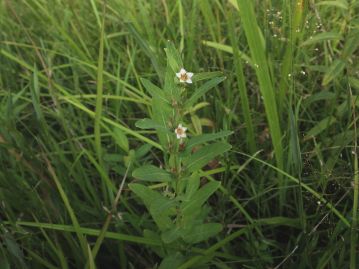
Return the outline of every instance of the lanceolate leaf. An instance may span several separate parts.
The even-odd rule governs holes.
[[[113,135],[118,146],[124,150],[124,151],[128,152],[129,150],[129,142],[127,138],[127,137],[122,130],[116,127],[115,126],[113,133]]]
[[[178,52],[174,46],[172,42],[168,41],[167,44],[165,51],[167,56],[168,62],[170,66],[174,72],[179,72],[179,71],[183,66],[182,60],[181,57]]]
[[[127,186],[129,186],[130,190],[134,192],[137,196],[141,198],[147,208],[149,209],[151,204],[154,200],[163,198],[163,196],[159,193],[141,184],[133,183],[131,183]]]
[[[153,98],[152,102],[153,112],[153,117],[152,117],[154,121],[159,123],[162,126],[166,126],[170,123],[170,118],[173,117],[173,110],[168,104],[161,100],[157,98]],[[156,130],[161,144],[163,148],[166,148],[169,141],[169,136],[167,130],[165,130],[161,128],[157,128]]]
[[[225,137],[230,135],[234,132],[230,131],[221,131],[221,132],[210,134],[205,134],[197,136],[190,138],[186,146],[186,147],[190,149],[197,145],[199,145],[208,142]]]
[[[317,3],[316,2],[316,6],[329,6],[341,8],[345,10],[349,9],[348,8],[348,4],[347,1],[339,1],[331,0],[329,1],[321,1]]]
[[[182,212],[183,215],[187,215],[190,214],[200,208],[208,199],[219,187],[220,186],[220,182],[214,181],[208,183],[203,187],[197,191],[196,191],[191,200],[187,202],[183,202],[181,206]]]
[[[222,142],[218,142],[218,143],[207,145],[200,149],[192,155],[185,159],[185,164],[186,168],[189,172],[193,172],[196,171],[204,166],[210,161],[217,156],[224,153],[230,149],[231,145]]]
[[[179,252],[177,252],[175,253],[170,255],[163,259],[159,267],[159,269],[172,269],[177,268],[186,260],[184,256]]]
[[[193,82],[197,82],[203,80],[211,79],[217,77],[223,77],[223,73],[219,71],[214,71],[216,72],[209,72],[195,73],[192,79]]]
[[[144,119],[138,120],[135,124],[135,126],[141,129],[161,129],[165,130],[167,128],[164,125],[157,122],[151,119],[146,118]]]
[[[231,46],[219,43],[216,42],[203,40],[202,43],[206,46],[211,47],[218,50],[232,54],[233,54],[233,47]],[[244,61],[250,65],[251,66],[253,66],[253,62],[249,56],[241,51],[237,51],[239,52],[239,55],[242,59]],[[234,1],[236,0],[231,0]]]
[[[322,82],[322,85],[326,85],[342,73],[342,72],[346,66],[346,64],[349,59],[359,46],[359,30],[354,29],[350,31],[347,38],[340,58],[335,60],[331,65],[328,70],[327,70]]]
[[[208,91],[213,88],[226,79],[226,77],[216,77],[207,82],[197,89],[194,93],[189,99],[186,103],[186,107],[190,107],[194,105],[200,97],[201,97]]]
[[[354,52],[355,52],[359,45],[359,31],[358,29],[354,29],[349,32],[349,33],[343,49],[341,57],[346,60],[348,60],[349,56],[350,58]]]
[[[181,235],[181,231],[183,231],[178,227],[174,227],[176,228],[163,232],[161,235],[161,239],[162,239],[164,243],[168,244],[173,242],[178,239]]]
[[[320,33],[312,37],[301,44],[301,46],[304,46],[314,44],[318,42],[320,42],[330,40],[339,40],[342,38],[341,34],[332,32],[323,32],[325,33]]]
[[[186,188],[186,191],[184,199],[186,201],[190,201],[190,200],[193,196],[200,186],[200,178],[195,172],[188,180]]]
[[[159,76],[163,73],[162,63],[162,59],[157,55],[156,51],[154,51],[153,47],[151,47],[148,41],[144,38],[141,35],[137,30],[133,24],[134,23],[126,23],[127,28],[129,32],[134,38],[137,42],[145,54],[148,56],[152,63],[156,71]]]
[[[160,197],[162,198],[153,200],[149,209],[151,215],[154,220],[161,231],[164,231],[172,228],[173,224],[169,216],[169,215],[173,215],[176,211],[175,210],[175,200],[171,200],[162,196]]]
[[[168,172],[155,166],[151,165],[146,165],[141,167],[134,170],[132,175],[136,178],[146,181],[157,182],[167,182],[172,181],[172,175]]]
[[[322,85],[324,86],[328,84],[342,72],[345,67],[346,63],[346,62],[340,59],[338,59],[334,61],[328,69],[323,78]]]
[[[150,93],[152,97],[156,97],[165,102],[166,103],[170,103],[166,97],[165,98],[165,94],[163,90],[155,85],[150,81],[146,79],[142,78],[141,77],[141,81],[144,86],[149,93]]]
[[[336,122],[336,118],[333,116],[328,116],[315,125],[314,127],[309,130],[307,134],[304,138],[304,140],[306,140],[308,139],[316,136],[326,129],[334,123]]]
[[[183,240],[188,243],[192,243],[192,244],[200,242],[206,240],[220,232],[223,228],[221,224],[217,223],[206,223],[208,224],[195,225],[191,231],[187,233],[182,235]]]
[[[168,58],[167,64],[165,78],[164,88],[164,92],[170,96],[172,101],[174,100],[179,101],[180,97],[180,94],[179,85],[175,83],[175,80],[177,80],[176,75],[175,73],[180,71],[173,71],[171,67]]]
[[[156,209],[154,215],[151,209],[154,204],[162,203],[163,204],[167,204],[171,201],[170,200],[166,198],[159,193],[150,189],[150,188],[140,184],[136,184],[132,183],[133,184],[129,184],[129,188],[138,196],[139,196],[146,206],[147,208],[150,212],[153,219],[156,223],[158,227],[161,231],[167,230],[172,228],[173,224],[169,216],[169,210],[163,211],[160,215]]]

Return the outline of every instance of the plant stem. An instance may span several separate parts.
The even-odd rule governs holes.
[[[352,152],[354,160],[354,177],[353,188],[354,194],[352,214],[351,233],[350,257],[350,269],[354,269],[358,267],[356,267],[356,258],[357,252],[356,254],[357,234],[357,221],[358,201],[359,191],[358,187],[359,181],[358,167],[357,144],[357,134],[356,119],[355,106],[356,100],[353,99],[352,92],[349,84],[350,101],[351,99],[352,107],[353,124],[354,130],[354,148]]]

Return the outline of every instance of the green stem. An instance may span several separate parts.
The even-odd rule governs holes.
[[[354,194],[352,214],[351,233],[350,257],[350,269],[354,269],[358,267],[356,267],[356,258],[357,252],[356,254],[357,236],[358,238],[357,231],[357,215],[358,207],[359,189],[359,185],[358,187],[359,181],[358,166],[357,143],[357,132],[355,106],[356,102],[353,98],[351,89],[349,84],[349,91],[352,104],[352,109],[354,133],[354,147],[353,151],[354,165],[354,180],[353,184]]]

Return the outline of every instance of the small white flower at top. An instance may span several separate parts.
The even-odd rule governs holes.
[[[190,84],[192,83],[192,79],[193,73],[189,72],[188,72],[183,68],[182,67],[179,73],[176,73],[176,76],[180,79],[178,80],[182,83],[190,83]]]
[[[175,133],[177,137],[177,139],[187,138],[186,137],[186,132],[187,128],[182,126],[182,124],[179,124],[177,128],[175,129]]]

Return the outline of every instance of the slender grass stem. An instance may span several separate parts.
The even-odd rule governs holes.
[[[353,188],[353,197],[352,218],[351,229],[350,252],[350,268],[353,269],[357,268],[356,260],[357,252],[357,245],[358,233],[357,229],[358,213],[359,186],[359,179],[358,160],[357,137],[357,129],[356,120],[357,122],[356,113],[356,109],[355,105],[356,101],[352,94],[351,86],[349,84],[349,90],[352,107],[353,124],[354,132],[354,147],[352,151],[353,157],[354,168]]]

